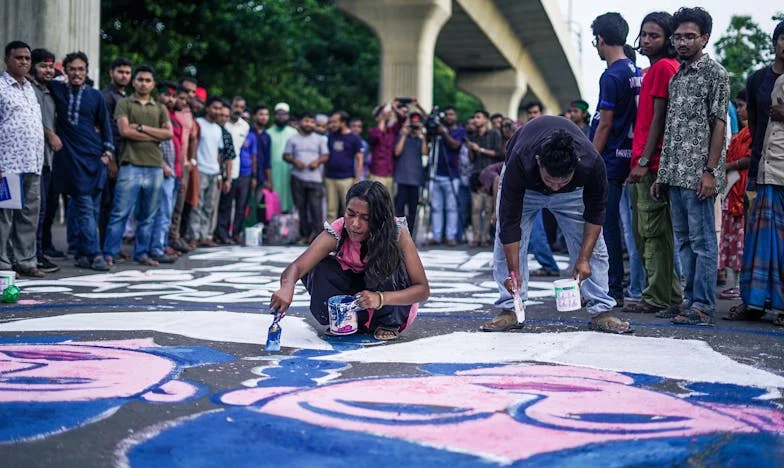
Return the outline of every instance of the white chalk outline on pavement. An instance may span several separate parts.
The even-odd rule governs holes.
[[[114,312],[69,314],[13,321],[0,324],[0,332],[8,332],[59,331],[63,332],[80,331],[152,331],[174,334],[207,341],[258,344],[261,351],[266,340],[267,330],[272,320],[271,315],[217,311],[185,311],[143,312]],[[282,323],[283,332],[280,346],[295,348],[322,350],[333,350],[332,346],[319,338],[316,332],[303,318],[288,315]]]

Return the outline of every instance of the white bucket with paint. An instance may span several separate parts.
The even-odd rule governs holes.
[[[0,294],[9,286],[15,284],[15,279],[16,273],[13,271],[0,271]]]
[[[257,224],[253,226],[245,228],[244,233],[244,245],[251,247],[258,247],[262,245],[263,224]]]
[[[565,312],[579,310],[581,307],[581,300],[579,282],[574,279],[560,279],[553,283],[555,291],[556,304],[558,312]]]
[[[358,320],[357,313],[358,309],[354,303],[355,297],[348,295],[332,296],[328,301],[328,307],[330,327],[330,333],[337,335],[349,335],[358,332]]]

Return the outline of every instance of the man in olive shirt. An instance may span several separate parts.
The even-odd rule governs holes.
[[[133,77],[134,94],[118,102],[115,114],[118,128],[123,140],[122,150],[119,158],[120,166],[112,211],[103,248],[103,253],[109,266],[120,251],[123,233],[128,217],[140,199],[133,259],[144,265],[157,265],[150,252],[152,229],[159,203],[163,178],[163,156],[159,143],[172,138],[172,132],[167,109],[151,98],[151,91],[155,88],[154,70],[150,66],[143,65],[136,68]]]

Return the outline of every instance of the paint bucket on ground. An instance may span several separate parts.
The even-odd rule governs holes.
[[[0,294],[9,286],[15,284],[15,277],[16,273],[13,271],[0,271]]]
[[[579,310],[581,307],[581,300],[579,282],[574,279],[560,279],[553,283],[555,291],[556,304],[558,312],[565,312]]]
[[[251,247],[258,247],[262,246],[263,224],[260,223],[255,225],[244,229],[244,245]]]
[[[336,335],[349,335],[357,332],[358,328],[358,320],[357,313],[358,309],[354,303],[355,297],[348,295],[332,296],[328,301],[328,305],[330,332]]]

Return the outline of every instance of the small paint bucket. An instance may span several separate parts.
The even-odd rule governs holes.
[[[251,227],[244,228],[244,245],[251,247],[257,247],[262,246],[262,242],[263,224],[258,224]]]
[[[353,304],[355,300],[354,296],[346,295],[332,296],[328,301],[328,305],[330,328],[331,333],[337,335],[349,335],[357,332],[358,328],[358,324],[357,309]]]
[[[579,310],[581,307],[581,300],[579,282],[574,279],[560,279],[553,283],[555,291],[556,304],[558,312],[565,312]]]
[[[16,273],[13,271],[0,271],[0,294],[9,286],[15,284],[15,277]]]

